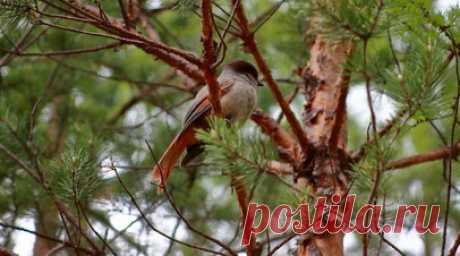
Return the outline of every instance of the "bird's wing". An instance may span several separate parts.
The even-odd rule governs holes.
[[[197,120],[204,115],[210,113],[212,106],[209,99],[209,92],[207,86],[198,93],[191,106],[185,116],[184,121],[184,128],[189,127],[193,122]],[[225,80],[220,83],[221,84],[219,92],[219,97],[223,96],[230,90],[234,83],[233,80]]]

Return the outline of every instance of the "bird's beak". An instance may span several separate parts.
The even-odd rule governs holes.
[[[257,85],[259,86],[263,86],[264,84],[260,81],[258,81]]]

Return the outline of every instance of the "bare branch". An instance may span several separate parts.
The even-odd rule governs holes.
[[[390,246],[393,249],[397,252],[400,253],[398,254],[404,256],[407,255],[403,252],[395,245],[390,241],[384,237],[383,233],[381,233],[380,236],[383,242]]]
[[[115,48],[121,45],[123,43],[117,42],[116,43],[112,43],[96,47],[83,49],[77,49],[58,51],[53,52],[33,53],[25,53],[20,51],[4,49],[0,48],[0,52],[4,52],[15,55],[20,56],[26,57],[37,56],[61,56],[76,55],[80,54],[91,53],[103,50]]]
[[[214,44],[212,36],[212,7],[211,0],[203,0],[201,8],[202,8],[202,39],[204,50],[203,63],[202,68],[204,72],[204,78],[209,90],[209,98],[212,105],[213,110],[216,115],[221,115],[222,111],[219,98],[219,86],[216,77],[212,68],[216,58],[214,48]]]
[[[278,146],[282,154],[288,157],[291,162],[297,162],[301,160],[303,156],[299,146],[292,136],[281,128],[275,120],[270,117],[266,115],[260,110],[257,110],[252,113],[251,118],[262,130],[265,134],[271,138]]]
[[[378,136],[379,138],[383,137],[389,133],[398,123],[403,117],[408,116],[405,114],[409,111],[405,108],[400,111],[390,120],[382,127],[378,130]],[[374,139],[370,138],[369,140],[362,145],[361,145],[359,149],[352,153],[351,156],[352,160],[356,162],[360,160],[366,155],[368,146],[374,143]]]
[[[129,29],[130,27],[130,23],[127,12],[124,5],[123,0],[118,0],[118,3],[120,7],[120,10],[122,14],[123,19],[125,23],[126,28]]]
[[[182,220],[187,227],[189,229],[193,232],[207,240],[212,242],[219,246],[223,249],[227,251],[230,255],[235,256],[236,256],[236,253],[228,246],[219,240],[206,234],[203,232],[197,229],[191,224],[189,220],[184,217],[181,211],[177,206],[174,200],[167,187],[165,186],[160,186],[160,191],[164,192],[165,195],[168,201],[175,211],[176,213]],[[155,158],[155,156],[151,147],[149,143],[146,140],[146,143],[148,147],[150,152],[156,163],[158,162]],[[165,179],[161,175],[161,180]],[[219,253],[217,254],[221,255],[225,254]]]
[[[272,255],[279,249],[295,237],[298,235],[296,234],[292,234],[290,235],[280,243],[276,246],[270,251],[269,250],[268,256],[271,256]],[[312,235],[310,234],[309,234],[310,236]]]
[[[241,38],[244,42],[246,47],[253,56],[256,62],[260,72],[262,73],[271,91],[281,108],[297,139],[304,154],[307,154],[310,144],[304,131],[300,123],[296,118],[288,103],[285,100],[282,94],[276,81],[275,81],[267,64],[259,50],[256,44],[253,32],[250,31],[248,21],[244,12],[242,4],[239,4],[236,10],[236,14],[238,18],[240,27],[242,32]],[[237,4],[237,0],[232,0],[233,4]]]
[[[201,65],[201,59],[192,53],[184,50],[168,46],[162,43],[151,40],[143,36],[134,30],[128,29],[118,20],[105,14],[100,8],[89,5],[83,5],[76,2],[71,2],[62,2],[67,5],[72,11],[64,10],[54,5],[52,7],[62,11],[73,17],[80,19],[83,22],[88,23],[104,31],[108,34],[81,31],[76,29],[41,21],[41,23],[52,27],[74,32],[95,36],[102,36],[118,40],[125,43],[136,45],[147,53],[154,55],[169,65],[181,71],[198,82],[203,82],[203,76],[199,68]]]
[[[415,155],[400,159],[391,161],[387,163],[384,167],[385,171],[394,171],[398,169],[406,168],[411,166],[424,163],[443,159],[447,157],[451,154],[451,146],[449,145],[429,152]],[[454,156],[458,155],[458,150],[460,150],[460,141],[457,141],[454,145],[456,152]]]
[[[86,253],[90,255],[94,254],[94,252],[85,248],[77,246],[76,246],[72,243],[68,241],[66,241],[39,233],[35,231],[27,229],[22,227],[0,222],[0,226],[5,227],[3,228],[8,228],[32,234],[35,236],[39,237],[58,243],[65,245],[65,246],[73,248]]]
[[[29,175],[36,181],[39,183],[40,183],[40,179],[35,173],[33,169],[33,168],[30,167],[20,159],[12,152],[6,147],[2,144],[0,144],[0,150],[4,152],[9,158],[15,162],[21,167],[23,168],[25,172]]]
[[[113,165],[112,169],[115,173],[118,180],[120,184],[124,190],[128,195],[130,197],[131,201],[134,205],[140,214],[143,220],[146,222],[150,229],[151,229],[160,235],[168,239],[176,242],[179,244],[198,250],[216,254],[216,255],[220,255],[225,256],[225,254],[209,249],[199,246],[191,244],[188,243],[180,240],[178,240],[170,236],[158,229],[153,226],[153,225],[147,217],[142,209],[137,202],[137,201],[130,191],[128,189],[122,180],[117,170]]]
[[[448,256],[455,256],[458,249],[460,245],[460,232],[458,232],[457,236],[454,242],[454,243],[450,249],[448,253]]]

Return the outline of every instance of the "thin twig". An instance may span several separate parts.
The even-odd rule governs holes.
[[[395,245],[390,241],[387,239],[381,234],[380,235],[380,236],[383,241],[384,242],[397,252],[402,256],[406,256],[407,255],[403,252]]]
[[[296,234],[292,234],[289,236],[276,246],[270,251],[269,250],[268,256],[271,256],[272,255],[279,249],[287,243],[292,239],[297,236]]]
[[[450,150],[449,155],[446,159],[448,182],[446,200],[446,204],[444,220],[443,233],[443,238],[442,242],[441,255],[445,255],[445,251],[447,238],[447,229],[449,218],[450,207],[452,186],[452,168],[453,166],[452,161],[453,157],[457,154],[457,148],[455,144],[454,146],[455,133],[458,117],[460,97],[460,81],[459,58],[459,53],[457,49],[456,41],[449,37],[451,39],[453,52],[455,53],[455,63],[457,86],[457,91],[456,95],[454,99],[453,110],[453,120],[451,129],[450,144]],[[449,35],[451,33],[445,32]]]
[[[35,53],[26,53],[14,50],[12,50],[4,49],[0,48],[0,52],[5,52],[18,56],[28,57],[39,56],[61,56],[76,55],[80,54],[91,53],[99,51],[118,47],[119,46],[123,44],[119,42],[115,42],[117,43],[112,43],[96,47],[90,48],[81,49],[77,49],[58,51],[51,52]]]
[[[162,236],[168,239],[176,242],[182,245],[186,246],[190,248],[215,254],[224,256],[226,255],[217,251],[188,243],[180,240],[178,240],[170,236],[158,229],[153,226],[153,225],[147,217],[135,198],[126,186],[122,180],[119,174],[117,169],[113,166],[112,165],[112,170],[115,172],[117,179],[125,192],[127,193],[135,207],[138,211],[143,219],[149,227],[151,229]]]
[[[70,247],[86,253],[90,255],[94,255],[94,252],[85,248],[79,247],[74,245],[73,243],[56,238],[31,230],[22,227],[0,222],[0,226],[5,227],[3,228],[8,228],[21,231],[32,234],[35,236],[48,240],[58,243],[60,243],[68,247]]]
[[[163,185],[162,189],[165,195],[171,206],[172,206],[176,213],[182,220],[187,227],[189,229],[193,232],[202,237],[218,245],[225,250],[231,255],[236,256],[236,254],[232,249],[222,242],[210,236],[195,228],[183,215],[175,203],[175,202],[167,187]],[[149,143],[146,140],[146,144],[151,154],[154,159],[155,163],[159,163],[158,162]],[[163,176],[162,176],[161,177],[162,184],[166,184],[164,183],[163,182]],[[161,170],[160,172],[161,176],[163,172]],[[223,254],[221,253],[217,253],[221,255]]]

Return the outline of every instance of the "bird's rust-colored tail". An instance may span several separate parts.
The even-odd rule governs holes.
[[[179,159],[181,155],[186,149],[189,146],[197,142],[195,136],[194,131],[192,127],[188,127],[180,132],[169,145],[163,154],[160,159],[156,164],[153,169],[153,182],[160,185],[159,189],[162,190],[163,189],[170,174],[172,170],[175,166]]]

